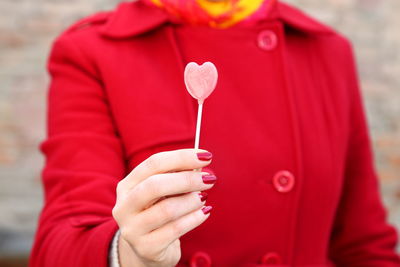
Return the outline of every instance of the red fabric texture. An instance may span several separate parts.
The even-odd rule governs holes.
[[[386,222],[386,211],[382,205],[352,49],[346,38],[286,4],[279,3],[270,18],[249,28],[214,29],[177,24],[170,21],[168,14],[137,2],[120,4],[116,10],[96,14],[73,25],[54,41],[48,64],[51,81],[48,97],[48,135],[40,147],[47,158],[43,173],[45,200],[30,260],[31,267],[68,266],[105,267],[112,238],[118,227],[112,218],[111,211],[115,202],[115,186],[135,166],[152,154],[161,151],[193,147],[194,141],[197,104],[184,87],[183,70],[186,63],[212,61],[219,70],[219,84],[204,105],[200,147],[211,151],[214,155],[210,170],[220,178],[210,193],[206,204],[214,207],[208,220],[202,225],[181,238],[182,256],[178,266],[189,266],[201,256],[212,266],[265,266],[272,262],[279,262],[279,266],[342,266],[385,267],[400,266],[399,256],[395,252],[397,237],[395,229]],[[277,38],[276,46],[267,51],[258,45],[257,39],[260,33],[267,30],[273,32]],[[277,191],[275,175],[285,172],[294,184],[286,191]]]

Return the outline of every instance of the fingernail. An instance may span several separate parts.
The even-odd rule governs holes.
[[[203,161],[207,161],[211,159],[212,159],[212,153],[210,152],[198,152],[200,153],[196,153],[199,160]]]
[[[209,174],[204,174],[206,175],[202,175],[202,179],[205,184],[214,184],[216,182],[217,178],[216,176]]]
[[[209,213],[210,213],[211,209],[212,211],[212,206],[204,206],[202,209],[202,210],[205,215]]]
[[[199,193],[200,200],[203,202],[204,201],[208,198],[208,194],[206,192],[203,192]]]

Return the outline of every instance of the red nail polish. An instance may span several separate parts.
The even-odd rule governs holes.
[[[202,209],[202,210],[205,215],[209,213],[210,213],[211,209],[212,211],[212,206],[204,206]]]
[[[206,175],[202,175],[203,182],[206,184],[214,184],[216,182],[217,178],[216,176],[208,174],[204,174]]]
[[[210,152],[198,152],[200,153],[196,153],[199,160],[203,161],[207,161],[212,159],[212,153]]]
[[[203,202],[204,201],[208,198],[208,194],[206,192],[203,192],[199,193],[200,200]]]

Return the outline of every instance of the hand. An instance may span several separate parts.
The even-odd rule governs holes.
[[[186,149],[175,150],[157,153],[152,155],[141,163],[128,174],[117,186],[117,200],[112,213],[119,226],[121,233],[119,241],[119,259],[122,267],[135,266],[149,266],[154,267],[163,266],[176,266],[181,256],[180,237],[203,223],[209,216],[210,207],[204,207],[206,194],[199,192],[211,188],[216,180],[216,177],[205,172],[192,171],[206,166],[211,163],[211,153],[204,150]],[[200,153],[199,158],[196,153]]]

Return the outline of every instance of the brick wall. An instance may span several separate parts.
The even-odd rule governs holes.
[[[45,72],[45,65],[51,41],[65,27],[79,18],[95,11],[113,7],[119,1],[113,0],[35,0],[0,0],[0,197],[0,256],[26,254],[29,250],[36,225],[37,216],[42,204],[42,191],[39,179],[43,163],[43,159],[37,148],[45,133],[45,101],[48,78]],[[377,165],[380,177],[385,204],[388,208],[391,222],[400,226],[400,131],[400,77],[400,36],[398,32],[400,25],[400,0],[289,0],[298,6],[347,35],[355,43],[367,111],[370,124]]]

